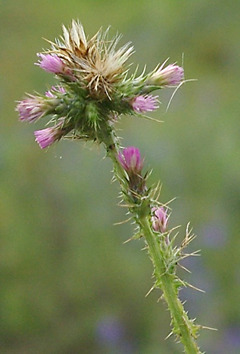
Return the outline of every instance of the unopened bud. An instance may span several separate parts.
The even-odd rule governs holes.
[[[166,232],[167,227],[168,217],[167,213],[164,207],[157,207],[159,208],[153,207],[155,208],[152,208],[153,215],[151,219],[152,223],[152,226],[154,230],[155,231],[163,233]]]

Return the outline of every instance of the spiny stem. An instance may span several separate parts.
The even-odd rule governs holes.
[[[153,233],[150,227],[148,218],[144,217],[140,219],[141,227],[147,243],[149,248],[149,252],[155,269],[155,275],[162,291],[172,317],[173,325],[175,325],[175,331],[184,346],[186,354],[197,354],[201,353],[198,347],[194,338],[191,330],[193,325],[185,312],[182,304],[178,297],[178,292],[177,294],[176,288],[173,282],[174,280],[174,276],[170,274],[166,273],[166,269],[162,258],[159,250],[159,246]]]
[[[172,274],[167,271],[162,254],[161,246],[152,230],[149,220],[149,216],[143,213],[135,211],[138,220],[138,224],[145,238],[147,244],[150,257],[154,266],[156,281],[156,286],[162,290],[164,297],[171,315],[172,321],[173,332],[182,343],[187,354],[199,354],[201,353],[196,342],[196,339],[199,326],[195,325],[188,317],[181,302],[178,297],[178,289],[175,283],[176,279],[175,274]],[[113,162],[115,174],[123,190],[124,190],[124,185],[125,176],[124,171],[117,158],[118,150],[113,137],[107,133],[103,139],[107,150],[107,154]]]

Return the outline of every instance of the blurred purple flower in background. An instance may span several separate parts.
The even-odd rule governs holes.
[[[225,353],[234,354],[239,354],[240,352],[240,324],[236,325],[229,325],[231,326],[225,328],[221,328],[221,333],[217,341],[216,340],[210,348],[209,346],[209,353],[214,354],[227,354]]]
[[[214,221],[212,222],[204,225],[202,230],[201,231],[202,236],[204,244],[208,247],[211,248],[219,248],[224,247],[227,241],[227,228],[225,224],[219,221]]]
[[[136,353],[131,342],[127,338],[125,329],[123,325],[119,319],[113,316],[103,316],[97,324],[96,333],[97,339],[100,345],[108,350],[112,353],[120,354],[122,353],[127,354],[131,354]]]
[[[226,346],[226,352],[229,352],[230,349],[232,354],[233,353],[232,350],[236,350],[236,353],[240,353],[240,324],[236,326],[231,326],[226,329],[224,333],[223,340]]]

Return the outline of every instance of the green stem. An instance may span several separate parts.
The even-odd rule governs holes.
[[[192,324],[186,313],[180,300],[179,300],[177,291],[175,286],[173,282],[174,280],[174,276],[170,274],[166,273],[166,268],[164,264],[156,238],[150,227],[148,217],[144,217],[140,219],[140,224],[149,248],[149,252],[151,256],[154,267],[155,267],[156,277],[160,284],[160,287],[163,292],[165,300],[168,306],[174,325],[175,331],[178,335],[184,347],[187,354],[199,354],[200,352],[192,333]]]
[[[166,266],[161,252],[165,250],[161,250],[161,246],[157,240],[156,236],[152,230],[149,220],[149,215],[142,214],[139,209],[139,213],[135,211],[137,215],[138,223],[145,238],[149,251],[150,256],[155,270],[155,274],[157,282],[156,283],[162,291],[171,315],[173,328],[173,331],[178,337],[182,343],[187,354],[200,354],[200,351],[195,340],[197,329],[198,328],[188,317],[181,302],[178,297],[178,292],[175,282],[176,278],[174,274],[169,274],[166,270]],[[108,156],[112,159],[114,165],[115,173],[123,190],[126,187],[122,184],[125,178],[125,173],[117,158],[118,151],[112,136],[107,133],[104,138],[104,142],[106,146]]]

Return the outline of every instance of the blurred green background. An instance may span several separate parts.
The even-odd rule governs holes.
[[[41,151],[34,141],[33,131],[43,125],[20,124],[15,111],[15,101],[21,99],[25,92],[43,92],[55,82],[53,77],[33,65],[37,60],[36,53],[49,46],[42,38],[53,40],[61,34],[61,24],[70,25],[71,19],[80,19],[89,35],[93,35],[99,28],[111,25],[113,36],[117,31],[123,34],[122,44],[132,40],[136,51],[132,60],[142,68],[146,62],[149,71],[170,56],[170,61],[181,63],[184,52],[185,77],[199,79],[183,86],[177,93],[167,113],[165,109],[173,91],[167,90],[160,92],[161,107],[153,116],[165,121],[160,125],[139,118],[125,117],[118,124],[124,145],[134,145],[139,147],[146,159],[146,167],[153,168],[152,182],[160,178],[163,184],[162,202],[177,197],[173,204],[172,225],[181,224],[184,229],[189,219],[198,236],[189,250],[202,249],[201,258],[188,259],[185,263],[192,271],[191,275],[180,272],[189,282],[205,290],[206,295],[184,288],[181,293],[191,317],[197,317],[198,323],[218,328],[218,332],[202,330],[199,342],[203,350],[212,354],[240,353],[240,240],[239,236],[240,222],[240,169],[239,118],[240,2],[235,0],[200,1],[180,0],[118,0],[63,0],[53,1],[1,0],[0,5],[0,114],[0,274],[1,278],[0,301],[0,352],[5,354],[70,353],[129,354],[181,353],[182,348],[174,343],[173,339],[163,340],[169,333],[169,315],[163,303],[157,303],[160,293],[156,291],[148,297],[144,297],[152,284],[152,266],[145,252],[141,251],[142,241],[122,244],[133,232],[130,224],[115,226],[113,224],[124,219],[124,211],[117,206],[118,184],[111,184],[111,163],[104,158],[104,151],[92,145],[63,141],[46,151]]]

